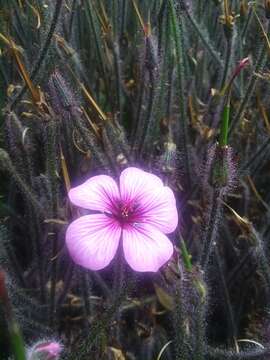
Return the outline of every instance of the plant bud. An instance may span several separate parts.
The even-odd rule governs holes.
[[[177,154],[177,148],[175,143],[171,142],[168,142],[164,143],[164,153],[161,158],[160,161],[160,162],[162,166],[162,171],[171,173],[172,172],[175,170],[175,165]]]
[[[211,183],[213,187],[225,187],[228,181],[228,169],[226,155],[227,148],[220,148],[222,149],[218,149],[215,155],[215,158],[211,173],[210,182]]]
[[[52,74],[49,79],[48,86],[48,91],[50,99],[49,99],[55,112],[59,115],[63,115],[63,113],[69,112],[71,108],[75,106],[76,104],[73,93],[66,81],[57,69]]]
[[[223,192],[223,194],[227,193],[233,186],[235,182],[235,176],[236,172],[232,154],[232,149],[228,146],[222,147],[217,144],[211,147],[208,153],[208,158],[206,168],[205,170],[208,184],[213,188]]]
[[[234,81],[234,78],[238,76],[244,67],[245,68],[250,62],[250,61],[248,57],[244,58],[238,63],[238,64],[235,69],[233,73],[232,78]]]

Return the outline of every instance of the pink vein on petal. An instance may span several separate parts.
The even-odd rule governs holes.
[[[99,270],[105,268],[111,261],[115,255],[118,247],[121,234],[121,228],[117,221],[103,214],[92,214],[90,215],[86,215],[79,218],[72,222],[69,226],[66,233],[66,244],[70,254],[76,264],[92,270]]]
[[[166,234],[173,232],[176,228],[178,224],[178,214],[176,205],[176,201],[174,195],[172,191],[169,187],[164,186],[153,190],[144,195],[145,196],[141,199],[139,212],[140,212],[141,221],[148,223],[158,228],[162,232]]]
[[[146,172],[140,169],[133,167],[129,167],[122,171],[120,178],[120,192],[122,201],[129,201],[134,200],[140,201],[144,196],[146,194],[154,189],[161,186],[162,188],[163,184],[160,178],[155,175]]]
[[[115,202],[119,200],[120,197],[118,187],[116,183],[110,176],[104,175],[99,175],[91,178],[86,181],[82,184],[76,187],[71,189],[68,194],[71,202],[76,205],[86,209],[99,211],[104,212],[110,212],[110,213],[114,211]]]
[[[173,253],[173,246],[169,239],[165,235],[152,225],[146,224],[138,224],[133,226],[127,225],[123,230],[123,245],[124,255],[126,260],[133,270],[140,272],[157,272],[161,266],[163,266],[171,257]]]

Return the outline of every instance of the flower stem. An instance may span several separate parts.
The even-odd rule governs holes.
[[[221,207],[220,194],[218,190],[215,190],[212,195],[212,200],[210,212],[208,222],[203,238],[203,247],[200,259],[200,263],[203,270],[205,270],[207,266],[208,262],[214,246],[217,235],[217,229],[219,220],[219,216],[221,211]]]
[[[181,255],[183,259],[184,264],[187,271],[191,271],[192,270],[191,255],[189,253],[184,240],[180,233],[180,241]]]
[[[195,351],[195,355],[194,359],[197,360],[203,360],[205,359],[204,355],[205,351],[205,304],[203,299],[199,299],[197,306],[196,313],[195,311],[196,321],[196,327],[195,332],[196,340]]]
[[[185,316],[184,318],[185,313],[184,308],[184,304],[182,290],[182,284],[177,283],[176,285],[175,302],[175,337],[175,343],[174,341],[175,349],[175,360],[188,360],[187,354],[186,341]],[[182,282],[182,280],[179,281]]]
[[[224,147],[228,145],[228,133],[229,127],[230,109],[230,92],[226,97],[224,107],[222,114],[221,131],[220,129],[219,145],[222,147]]]

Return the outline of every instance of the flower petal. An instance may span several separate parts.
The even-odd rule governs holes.
[[[171,233],[176,229],[178,222],[178,216],[175,197],[172,191],[169,187],[164,186],[160,178],[155,175],[145,172],[137,168],[131,168],[133,167],[125,169],[121,174],[120,179],[120,192],[122,201],[128,202],[134,200],[135,202],[136,214],[137,222],[143,222],[151,224],[155,226],[164,233]]]
[[[133,226],[126,226],[123,230],[123,245],[124,255],[126,260],[133,270],[140,272],[157,272],[161,266],[163,266],[171,257],[173,253],[173,246],[168,237],[154,227],[148,224],[137,224]]]
[[[138,220],[143,222],[148,223],[158,228],[162,232],[166,234],[173,232],[176,228],[178,224],[178,215],[175,198],[173,192],[170,188],[165,186],[161,188],[153,189],[149,192],[141,199],[139,209],[138,207],[137,211],[139,215]]]
[[[163,184],[160,178],[155,175],[146,172],[140,169],[133,167],[129,167],[122,171],[120,178],[120,189],[121,197],[122,201],[130,201],[135,198],[138,200],[144,197],[145,193],[146,193],[151,189],[158,187],[162,187]]]
[[[120,197],[118,187],[116,183],[110,176],[104,175],[99,175],[91,178],[86,181],[82,184],[76,187],[71,189],[68,194],[71,202],[76,205],[87,209],[100,211],[105,212],[112,212],[116,201],[118,201]]]
[[[79,218],[72,222],[67,229],[66,236],[66,244],[69,251],[70,255],[75,263],[91,270],[99,270],[107,266],[113,258],[117,250],[121,234],[121,228],[115,220],[103,214],[92,214],[90,215],[86,215]]]

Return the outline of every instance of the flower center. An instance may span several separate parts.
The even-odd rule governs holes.
[[[125,204],[120,206],[120,214],[122,219],[124,220],[128,220],[132,215],[134,211],[134,209],[133,204]]]
[[[114,215],[116,219],[122,223],[123,224],[127,223],[131,223],[136,222],[136,221],[139,217],[138,206],[139,205],[134,202],[129,202],[125,203],[121,202],[123,203],[119,203],[117,207],[117,210]]]

